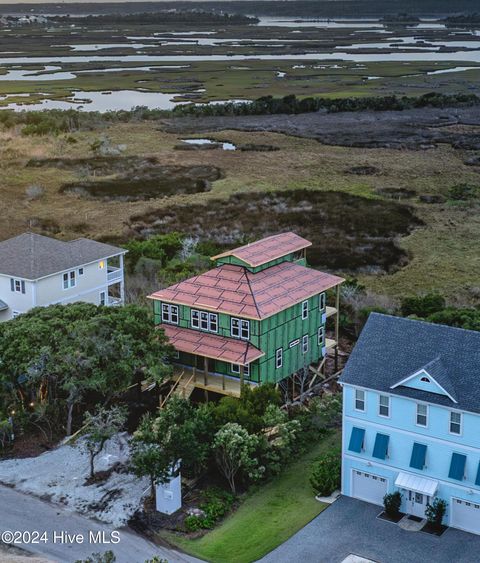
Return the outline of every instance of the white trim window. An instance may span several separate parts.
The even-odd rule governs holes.
[[[192,308],[191,313],[191,327],[195,329],[199,329],[200,325],[200,312],[197,310],[193,310]]]
[[[462,429],[462,413],[455,411],[450,411],[449,432],[456,435],[461,435]]]
[[[242,319],[231,317],[231,336],[245,340],[249,340],[250,336],[250,321]]]
[[[326,327],[322,326],[318,328],[317,339],[318,337],[318,346],[323,347],[325,344],[325,328]]]
[[[69,272],[65,272],[63,275],[63,288],[64,290],[75,287],[76,285],[76,272],[77,271],[73,270]]]
[[[324,311],[326,307],[326,295],[325,293],[321,293],[320,295],[319,293],[319,307],[320,311]]]
[[[419,426],[423,427],[427,427],[428,423],[428,408],[427,404],[417,403],[416,408],[416,425]]]
[[[84,268],[82,267],[78,269],[78,274],[79,276],[83,276],[84,274]]]
[[[26,281],[13,278],[10,279],[11,291],[13,292],[25,294],[26,290],[25,282]]]
[[[173,324],[178,324],[179,318],[179,310],[177,305],[170,304],[166,303],[162,303],[162,322]]]
[[[308,335],[304,335],[302,338],[302,353],[304,354],[308,353],[309,347],[309,337]]]
[[[378,412],[379,416],[388,418],[390,415],[390,397],[386,395],[379,395],[379,399]]]
[[[233,364],[232,362],[231,367],[231,369],[232,373],[239,374],[240,374],[240,364]],[[244,367],[244,376],[249,377],[250,375],[250,364],[245,364]]]
[[[204,331],[218,333],[218,315],[214,313],[210,313],[202,311],[191,309],[191,327],[195,329],[200,329]]]
[[[304,320],[308,319],[309,309],[309,304],[308,300],[306,300],[302,302],[302,320]]]
[[[365,412],[365,391],[360,389],[355,389],[355,410],[358,411]]]
[[[101,306],[105,306],[106,304],[106,293],[107,292],[103,291],[101,293],[100,291],[99,301],[99,305]]]
[[[275,357],[275,364],[277,370],[283,366],[283,348],[280,348],[276,350]]]

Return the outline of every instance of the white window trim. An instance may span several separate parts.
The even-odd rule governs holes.
[[[194,309],[192,309],[191,312],[191,319],[190,317],[191,327],[194,329],[199,329],[200,327],[200,313],[198,310]],[[197,315],[196,322],[196,326],[194,323],[194,313],[198,314]]]
[[[283,367],[283,348],[277,348],[275,352],[275,363],[276,369],[281,369],[279,368]]]
[[[326,308],[326,296],[325,292],[319,294],[319,309],[320,311],[324,311]]]
[[[64,291],[71,289],[77,286],[77,271],[75,270],[69,270],[71,271],[63,272],[62,275],[62,287]],[[65,288],[65,276],[67,276],[67,285]],[[73,283],[72,285],[72,281],[73,279]]]
[[[420,428],[428,428],[429,426],[429,405],[425,403],[416,403],[415,412],[415,425]],[[426,423],[425,425],[421,424],[418,423],[418,410],[419,406],[425,407],[426,409],[425,417],[426,419]]]
[[[236,317],[231,317],[230,322],[230,331],[231,337],[236,338],[247,341],[250,340],[250,320],[243,319]],[[238,322],[238,329],[233,326],[235,320]],[[245,327],[246,331],[248,336],[244,336],[242,333]],[[234,333],[238,330],[237,334]],[[245,324],[244,328],[243,324]]]
[[[102,305],[102,294],[104,297],[104,301],[103,305],[107,305],[107,295],[105,291],[101,291],[99,295],[99,305]]]
[[[361,412],[365,413],[366,412],[367,398],[367,394],[365,390],[363,389],[354,389],[354,410],[357,412]],[[357,406],[357,392],[362,392],[363,394],[363,400],[364,408],[362,409],[358,409]]]
[[[240,364],[236,364],[232,363],[231,365],[231,369],[232,373],[240,373]],[[250,376],[250,364],[248,363],[249,364],[244,364],[244,375],[248,377]]]
[[[11,287],[11,291],[15,293],[19,293],[25,295],[26,293],[26,284],[25,280],[18,278],[11,278],[11,282],[10,283]],[[18,285],[18,290],[17,287],[17,283]]]
[[[307,334],[302,337],[302,354],[307,354],[309,351],[309,335]]]
[[[462,436],[463,434],[463,413],[459,411],[450,410],[449,413],[448,426],[449,434],[453,436]],[[460,427],[460,431],[461,432],[457,433],[451,431],[451,419],[452,413],[455,413],[460,415],[460,424],[459,422]]]
[[[179,321],[179,306],[177,305],[162,302],[161,305],[161,321],[164,323],[178,325]],[[172,318],[172,311],[175,307],[176,313],[177,321],[173,321]],[[164,318],[164,307],[167,307],[167,319]]]
[[[302,303],[301,308],[302,316],[302,320],[304,320],[308,319],[309,313],[309,304],[308,300],[304,300]]]
[[[217,313],[213,313],[206,311],[195,309],[191,309],[191,313],[190,322],[192,329],[199,330],[205,332],[218,333],[218,323],[219,321]],[[206,315],[206,329],[202,325],[202,315]],[[212,330],[212,316],[215,320],[215,324],[216,328]],[[194,316],[195,312],[197,315],[197,320],[198,324],[195,326],[194,320]]]
[[[378,397],[378,416],[382,418],[391,418],[391,399],[389,395],[379,394]],[[386,397],[388,400],[388,415],[381,414],[380,411],[380,407],[386,405],[381,405],[380,401],[382,397]]]
[[[323,347],[325,344],[325,328],[323,325],[319,327],[317,333],[317,343],[318,345]]]

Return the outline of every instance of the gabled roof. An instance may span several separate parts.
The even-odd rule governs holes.
[[[0,274],[31,280],[35,280],[43,277],[126,252],[126,250],[110,245],[83,238],[67,242],[32,233],[25,233],[16,237],[0,242]]]
[[[312,245],[311,242],[299,236],[292,232],[288,232],[271,236],[212,257],[213,261],[226,257],[232,256],[240,260],[251,267],[256,267],[277,259],[291,253],[299,251]]]
[[[455,390],[446,367],[442,360],[439,356],[418,369],[414,373],[394,384],[391,388],[393,389],[400,386],[414,387],[411,380],[423,373],[433,380],[439,388],[439,391],[448,396],[453,402],[457,402],[455,395]]]
[[[480,332],[467,330],[415,320],[372,313],[369,318],[343,371],[340,382],[462,410],[480,413]],[[453,402],[448,396],[396,384],[423,368],[458,402]]]
[[[343,282],[342,278],[305,267],[292,262],[284,262],[254,274],[241,266],[223,265],[148,296],[153,299],[215,311],[252,319],[261,320],[288,308],[312,296],[322,292]]]
[[[264,353],[247,341],[239,340],[234,339],[190,329],[169,325],[161,325],[172,346],[179,351],[194,354],[213,359],[241,365],[249,363],[263,356]]]

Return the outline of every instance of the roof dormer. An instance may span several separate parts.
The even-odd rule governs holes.
[[[416,371],[392,385],[391,390],[400,387],[405,387],[427,392],[448,397],[452,402],[457,403],[455,396],[455,391],[450,379],[449,374],[439,356]]]

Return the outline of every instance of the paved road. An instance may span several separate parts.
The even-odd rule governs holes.
[[[93,521],[82,516],[38,499],[18,492],[12,489],[0,486],[0,533],[7,531],[47,532],[48,539],[46,543],[42,541],[35,545],[17,545],[59,563],[72,563],[78,559],[83,559],[95,552],[103,552],[111,549],[115,553],[118,563],[142,563],[147,559],[157,556],[166,560],[170,563],[192,563],[198,560],[178,552],[157,546],[132,532],[119,529],[120,542],[115,545],[104,543],[93,544],[96,534],[105,534],[106,540],[110,539],[112,528]],[[72,537],[76,534],[82,534],[85,539],[82,543]],[[71,537],[61,536],[62,531]],[[57,533],[56,542],[53,532]]]
[[[346,497],[340,497],[337,501],[325,510],[311,522],[283,544],[262,559],[260,563],[289,563],[293,562],[318,563],[341,563],[350,553],[381,563],[415,563],[431,561],[438,563],[474,563],[480,561],[480,536],[478,536],[450,528],[440,537],[421,532],[413,532],[402,530],[395,524],[375,518],[381,511],[381,507]]]

